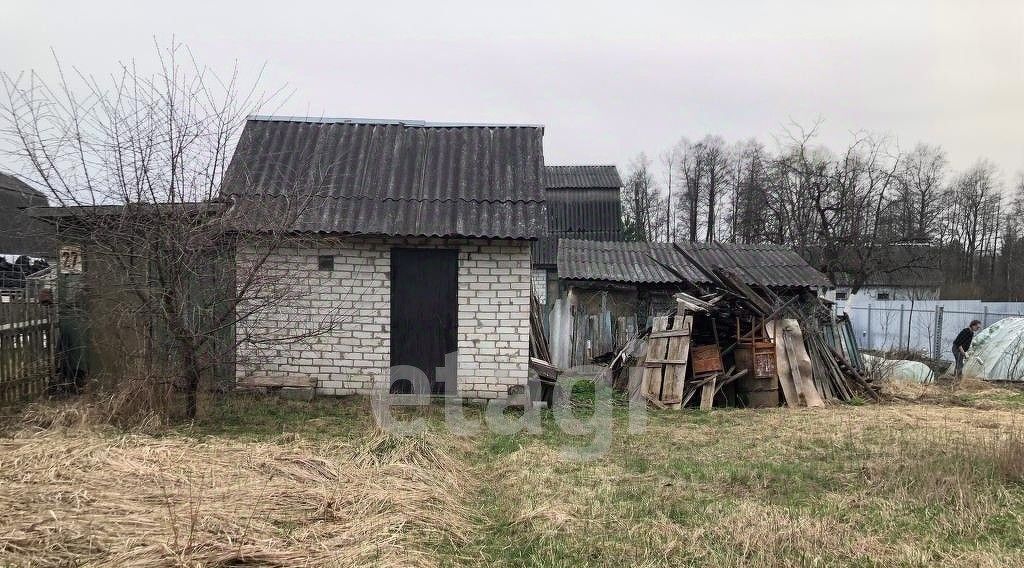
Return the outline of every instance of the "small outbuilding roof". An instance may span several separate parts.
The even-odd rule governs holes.
[[[543,130],[542,126],[441,123],[355,119],[321,119],[286,117],[252,117],[246,124],[222,185],[221,196],[231,199],[241,229],[261,230],[261,224],[300,201],[306,203],[296,214],[289,230],[321,233],[529,239],[544,235],[546,224],[544,203]]]
[[[541,266],[552,266],[556,263],[557,245],[559,238],[607,241],[623,240],[621,202],[619,193],[622,183],[615,165],[557,165],[545,167],[547,223],[548,236],[538,240],[533,246],[533,264]]]
[[[711,281],[688,257],[705,267],[714,269],[721,268],[731,270],[747,284],[774,287],[805,286],[831,286],[829,280],[789,248],[778,245],[746,245],[726,243],[678,243],[607,242],[564,239],[559,241],[557,267],[561,279],[619,282],[641,284],[707,284]],[[670,267],[686,279],[682,280],[662,265]]]
[[[691,268],[685,259],[669,243],[624,242],[560,239],[558,246],[557,266],[559,278],[573,280],[594,280],[646,284],[673,284],[681,282],[678,278],[658,263],[655,259],[672,267]],[[696,269],[685,273],[697,282],[705,282]]]
[[[829,287],[833,285],[825,275],[813,267],[795,251],[787,246],[774,244],[698,243],[683,242],[677,244],[692,254],[699,263],[712,268],[722,268],[734,271],[745,283],[776,287],[795,286],[812,286]]]
[[[545,167],[545,183],[547,189],[563,189],[582,188],[587,189],[604,188],[618,190],[623,185],[615,165],[554,165]]]

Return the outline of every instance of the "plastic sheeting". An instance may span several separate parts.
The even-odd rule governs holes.
[[[982,330],[975,336],[965,362],[964,376],[973,377],[989,380],[1024,381],[1024,317],[1010,317],[999,321]],[[947,373],[952,374],[955,366],[951,365]]]
[[[916,361],[887,359],[866,354],[860,354],[868,372],[881,372],[883,379],[923,383],[933,382],[935,378],[932,370],[926,364]]]

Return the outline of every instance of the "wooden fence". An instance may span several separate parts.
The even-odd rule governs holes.
[[[54,370],[54,346],[51,340],[55,326],[52,307],[22,300],[0,303],[0,406],[45,395]]]

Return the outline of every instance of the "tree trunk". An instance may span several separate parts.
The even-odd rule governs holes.
[[[199,388],[201,372],[198,361],[193,351],[188,351],[183,354],[183,377],[185,385],[186,403],[186,415],[188,419],[193,420],[197,417],[197,396]]]

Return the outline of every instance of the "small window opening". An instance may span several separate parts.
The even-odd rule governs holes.
[[[318,257],[318,267],[320,271],[334,271],[334,255],[322,255]]]
[[[880,292],[876,294],[876,299],[880,301],[886,301],[890,300],[890,293],[886,292]]]
[[[847,291],[837,291],[835,297],[837,301],[844,301],[848,300],[849,295]]]

